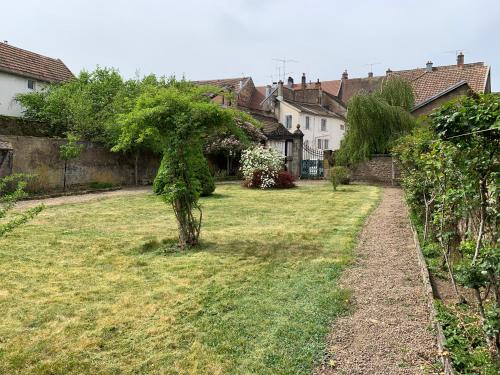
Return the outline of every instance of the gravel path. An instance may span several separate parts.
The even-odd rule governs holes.
[[[340,285],[353,291],[353,313],[335,321],[330,333],[327,353],[322,365],[316,370],[315,374],[417,374],[432,373],[429,366],[435,362],[436,352],[434,335],[429,329],[429,316],[418,262],[401,190],[394,188],[386,188],[381,203],[368,220],[363,230],[355,253],[357,260],[355,264],[343,274]]]
[[[147,192],[151,192],[151,186],[141,186],[137,187],[128,187],[118,190],[105,192],[84,194],[41,199],[21,201],[16,204],[16,208],[30,208],[38,205],[42,203],[47,206],[51,206],[72,203],[77,203],[84,202],[112,197],[142,194]]]

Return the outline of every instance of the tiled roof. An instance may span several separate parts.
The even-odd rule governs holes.
[[[261,110],[263,109],[261,104],[262,102],[265,98],[266,87],[264,86],[257,86],[252,94],[252,96],[248,104],[247,105],[248,108],[254,110]]]
[[[273,117],[268,115],[268,116],[252,112],[251,115],[257,120],[262,123],[263,127],[261,129],[262,131],[268,139],[292,139],[293,137],[292,133],[285,128],[278,120]]]
[[[59,59],[55,59],[41,55],[15,47],[5,43],[0,43],[0,71],[11,73],[18,75],[36,79],[47,82],[62,82],[72,79],[74,76],[64,63]]]
[[[353,96],[362,90],[369,93],[375,91],[379,89],[385,77],[368,77],[366,78],[352,78],[346,79],[342,81],[341,93],[340,97],[343,102],[347,103],[351,98]]]
[[[325,116],[329,117],[342,118],[342,116],[327,109],[319,104],[309,104],[298,102],[288,100],[284,100],[284,102],[296,108],[302,112],[318,116]]]
[[[489,73],[489,67],[481,62],[466,64],[462,66],[453,65],[432,67],[432,71],[427,71],[426,68],[421,68],[409,70],[395,71],[389,74],[399,75],[406,78],[411,82],[415,95],[415,103],[418,104],[444,91],[450,87],[455,85],[464,80],[474,92],[485,92],[487,80]]]
[[[338,96],[339,91],[341,83],[341,80],[330,80],[328,81],[321,81],[321,86],[322,90],[334,96]],[[305,89],[315,89],[317,88],[316,83],[313,83],[309,82],[311,83],[306,83],[306,85]],[[295,90],[298,90],[303,89],[301,82],[296,84],[294,84],[292,88]]]
[[[207,80],[193,81],[194,84],[201,85],[208,85],[220,87],[237,93],[240,91],[241,87],[245,85],[250,78],[251,77],[239,77],[241,78],[219,79]]]

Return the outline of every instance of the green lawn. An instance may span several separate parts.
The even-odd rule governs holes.
[[[202,199],[204,220],[201,247],[187,252],[166,251],[157,243],[176,238],[176,225],[170,209],[157,197],[148,194],[46,208],[36,219],[0,240],[0,374],[307,374],[317,360],[321,358],[330,321],[346,310],[349,294],[337,288],[336,281],[342,268],[349,262],[355,238],[367,215],[380,198],[379,188],[365,186],[343,186],[335,194],[328,185],[304,186],[293,190],[270,191],[248,190],[235,185],[219,185],[214,196]]]

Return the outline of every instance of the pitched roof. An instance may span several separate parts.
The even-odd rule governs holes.
[[[257,120],[262,123],[263,127],[261,129],[267,138],[271,140],[274,139],[293,139],[293,134],[289,131],[276,119],[272,116],[251,112],[250,114]]]
[[[323,106],[319,104],[311,104],[293,101],[287,100],[282,101],[294,107],[300,111],[306,113],[313,115],[320,116],[332,117],[337,118],[343,118],[342,116],[329,110]]]
[[[431,72],[424,68],[420,68],[408,70],[395,71],[389,74],[398,75],[407,79],[411,82],[415,95],[415,103],[419,104],[455,85],[462,81],[466,82],[473,91],[481,93],[485,91],[490,68],[482,62],[466,64],[461,66],[455,65],[441,66],[433,67]]]
[[[340,93],[340,97],[343,102],[347,103],[351,98],[353,96],[362,90],[369,93],[375,91],[379,89],[385,77],[380,77],[355,78],[351,78],[342,80]]]
[[[327,81],[321,81],[321,87],[323,91],[328,93],[334,96],[338,96],[339,91],[341,84],[341,80],[331,80]],[[306,83],[306,89],[315,89],[317,88],[317,84],[313,82],[308,82],[310,83]],[[301,82],[296,84],[293,84],[292,89],[294,90],[298,90],[303,89]]]
[[[47,82],[63,82],[71,79],[75,76],[60,59],[55,59],[15,47],[5,43],[0,43],[0,71],[6,72]]]
[[[240,77],[238,78],[221,79],[205,80],[193,81],[194,84],[201,85],[207,85],[216,86],[233,92],[238,93],[243,86],[247,83],[250,77]]]
[[[257,86],[252,94],[251,100],[247,103],[246,107],[250,109],[257,110],[263,110],[262,103],[265,98],[266,88],[265,86]]]

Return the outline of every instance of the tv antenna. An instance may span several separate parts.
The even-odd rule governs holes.
[[[382,64],[379,62],[375,62],[373,63],[368,63],[363,65],[365,66],[369,66],[370,70],[368,71],[371,73],[373,73],[373,66]]]
[[[274,61],[281,63],[281,68],[279,65],[277,68],[278,72],[278,76],[284,83],[286,75],[293,73],[294,72],[287,72],[286,69],[286,65],[289,63],[298,63],[298,61],[293,59],[281,58],[273,58]]]
[[[446,51],[443,53],[450,54],[454,54],[456,58],[460,53],[463,53],[468,51],[463,49],[462,49],[458,49],[456,50],[452,50]]]

